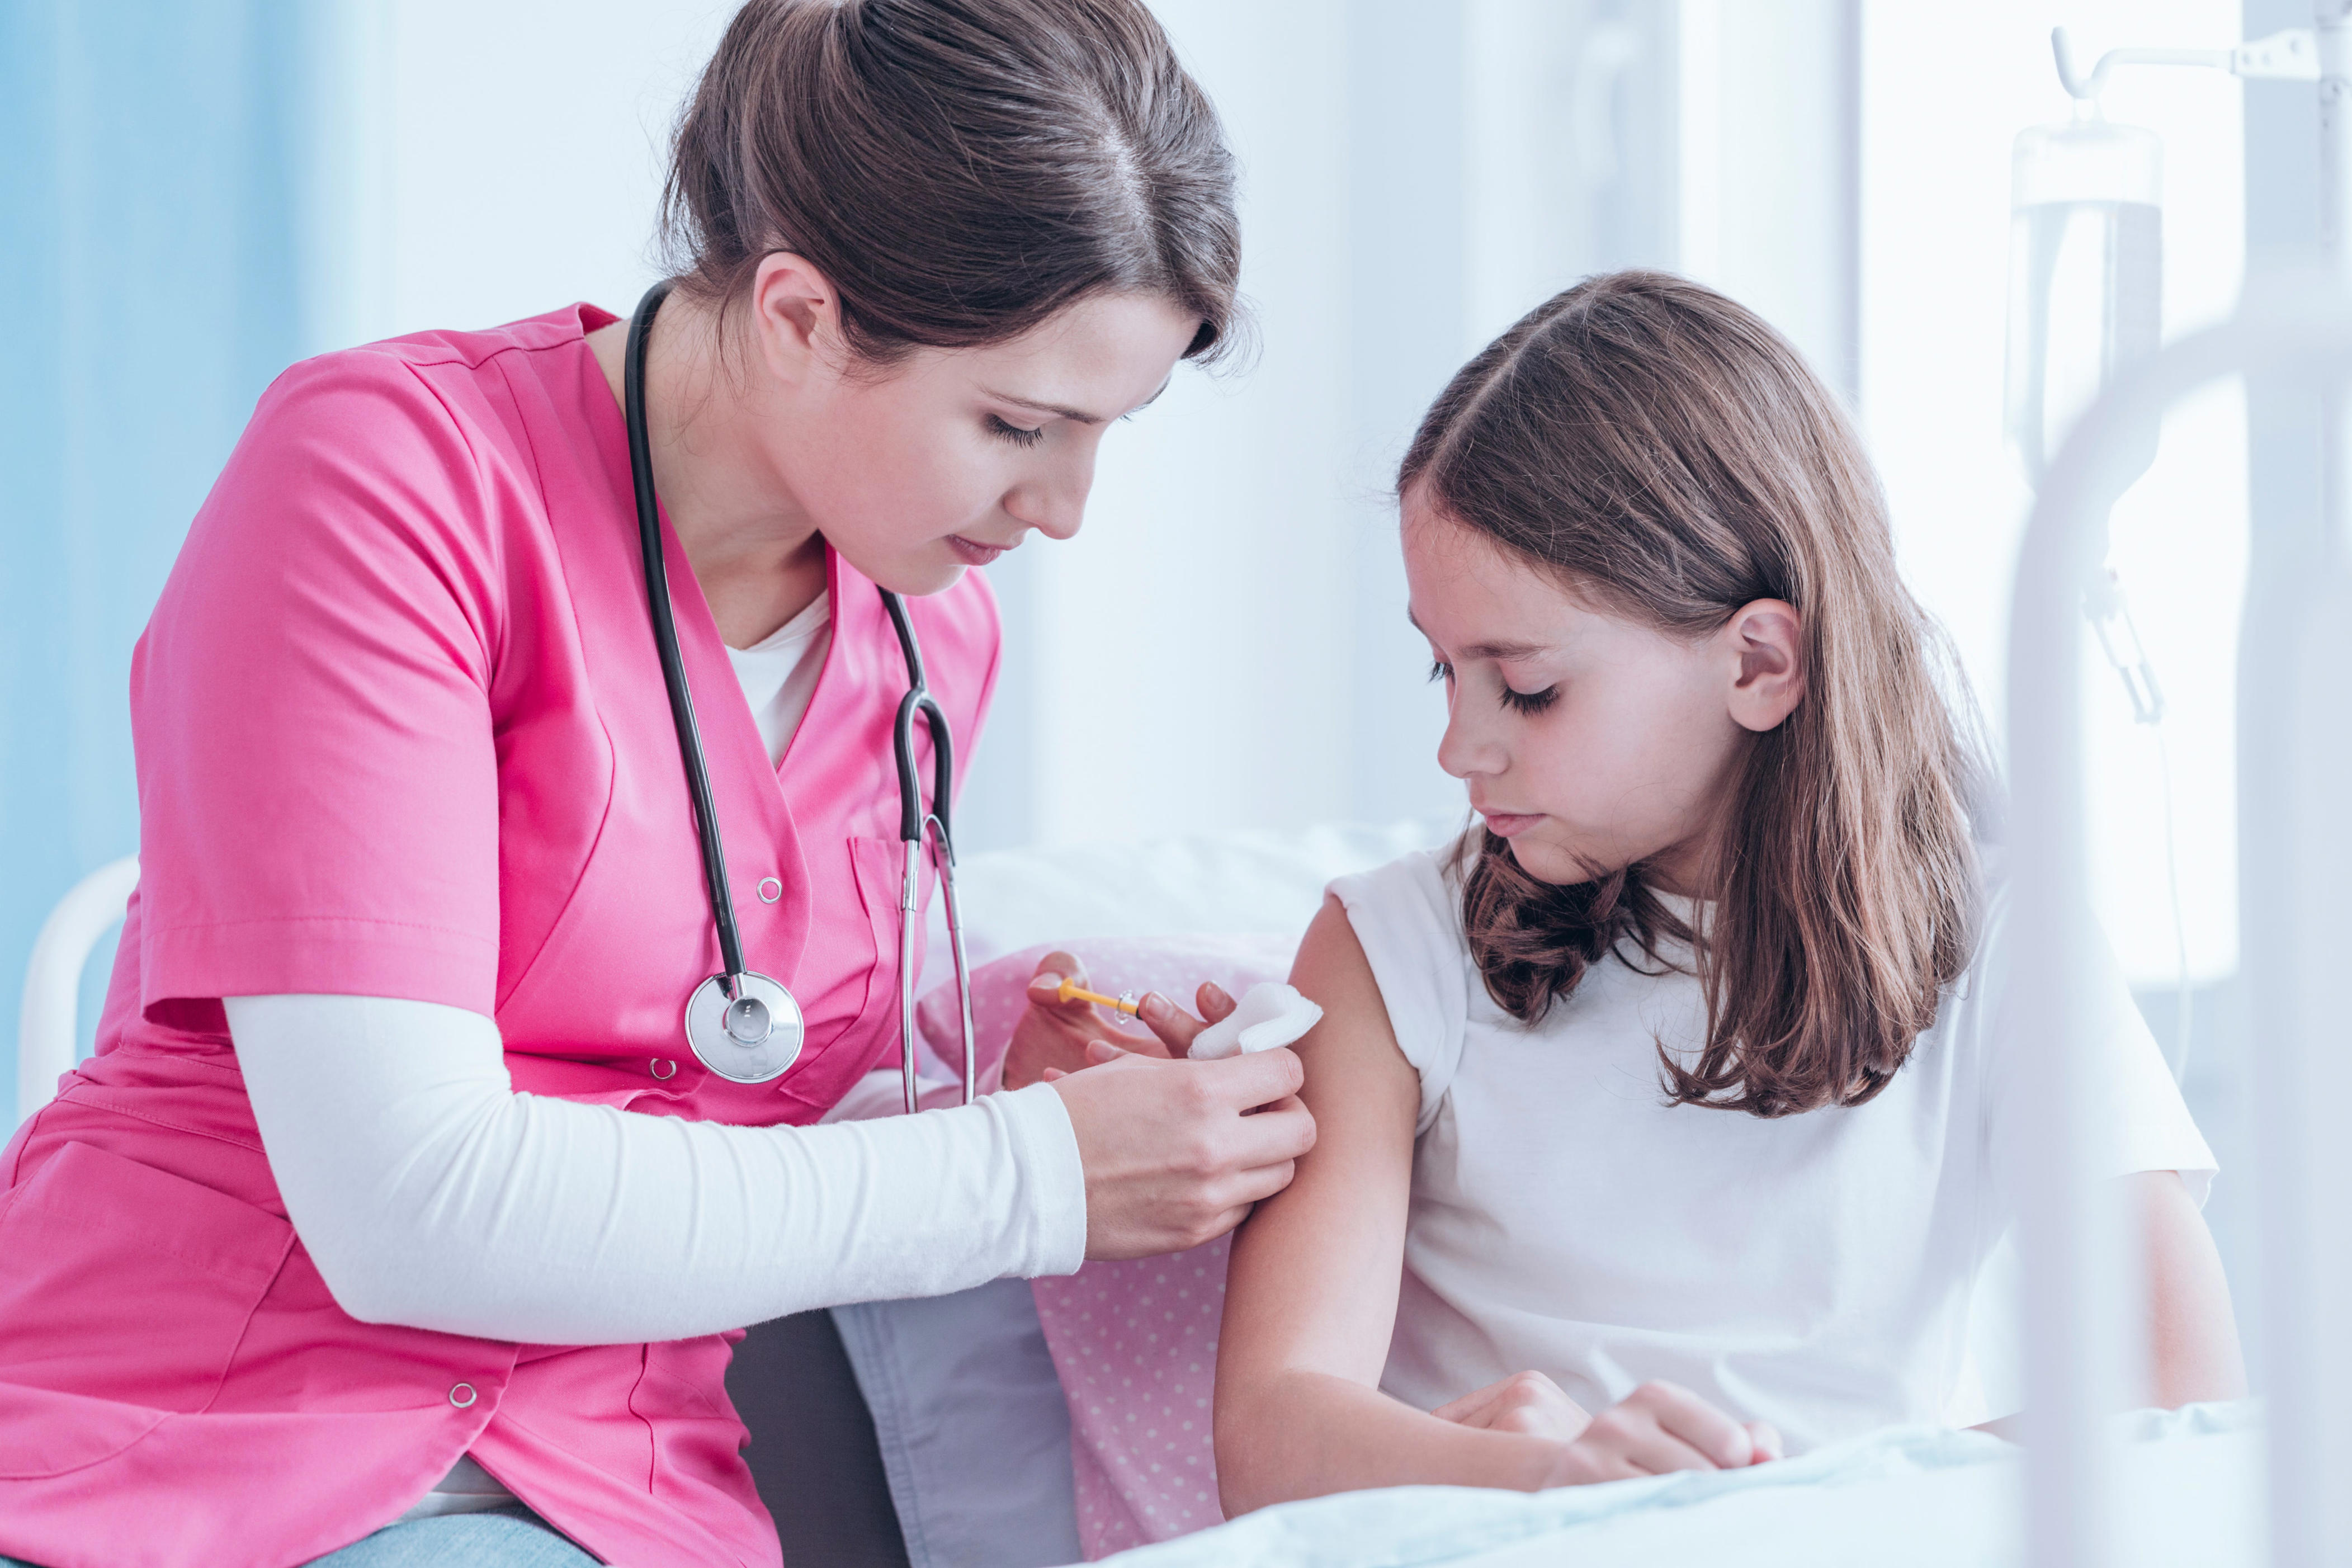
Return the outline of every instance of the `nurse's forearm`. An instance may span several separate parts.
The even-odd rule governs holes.
[[[1082,1260],[1086,1235],[1084,1178],[1066,1110],[1046,1085],[917,1117],[803,1128],[744,1128],[646,1115],[513,1091],[495,1025],[477,1014],[426,1003],[361,997],[277,996],[227,999],[230,1026],[258,1126],[290,1218],[338,1302],[356,1318],[492,1338],[552,1343],[625,1342],[689,1337],[837,1302],[944,1293],[1002,1277],[1070,1271]]]

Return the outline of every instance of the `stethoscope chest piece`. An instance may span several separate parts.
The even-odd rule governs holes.
[[[783,985],[763,974],[747,971],[740,976],[739,994],[729,997],[722,975],[707,978],[689,996],[684,1025],[691,1048],[705,1066],[721,1077],[740,1083],[761,1083],[779,1077],[792,1066],[802,1050],[805,1030],[799,1005]]]

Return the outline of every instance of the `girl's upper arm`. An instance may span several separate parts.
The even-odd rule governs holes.
[[[1287,1189],[1262,1203],[1236,1237],[1231,1258],[1218,1370],[1220,1401],[1285,1371],[1316,1371],[1376,1387],[1386,1362],[1398,1298],[1420,1091],[1419,1075],[1401,1051],[1372,970],[1339,900],[1328,898],[1303,938],[1291,982],[1324,1007],[1324,1018],[1296,1047],[1307,1069],[1302,1099],[1317,1121],[1317,1142]]]

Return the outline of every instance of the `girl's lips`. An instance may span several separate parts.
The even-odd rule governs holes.
[[[949,536],[948,542],[956,553],[969,565],[984,566],[1008,552],[1009,546],[992,546],[959,536]]]
[[[1482,812],[1486,826],[1489,831],[1507,838],[1514,837],[1540,820],[1540,814],[1516,814]]]

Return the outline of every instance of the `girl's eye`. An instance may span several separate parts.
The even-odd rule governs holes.
[[[1558,700],[1560,688],[1556,684],[1539,691],[1529,693],[1521,692],[1505,686],[1500,689],[1499,696],[1504,706],[1522,715],[1531,715],[1542,712]]]
[[[1441,660],[1433,659],[1428,677],[1430,682],[1434,683],[1452,680],[1454,674],[1452,668]]]
[[[1014,426],[992,413],[986,418],[986,425],[991,434],[1021,447],[1032,447],[1043,440],[1045,434],[1042,427],[1032,428]]]

